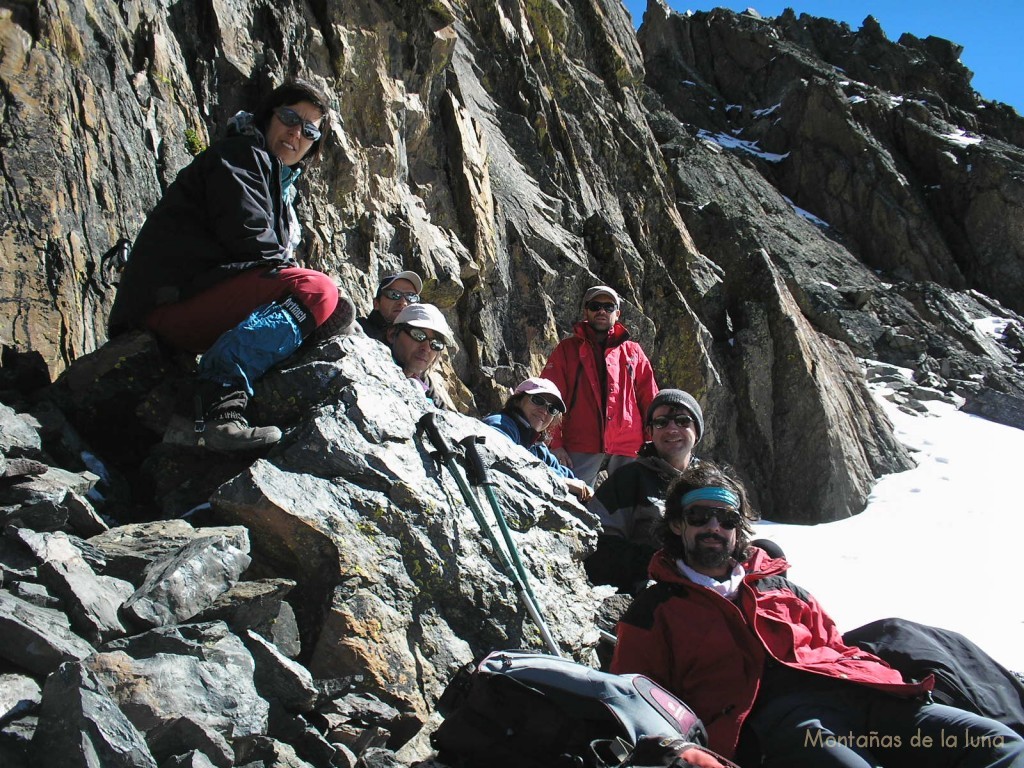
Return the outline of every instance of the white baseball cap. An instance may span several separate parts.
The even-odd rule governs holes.
[[[588,288],[584,294],[582,302],[584,305],[593,298],[602,294],[606,294],[612,298],[617,306],[621,306],[621,299],[615,290],[607,286],[601,285]]]
[[[393,323],[394,327],[405,325],[431,330],[441,335],[449,346],[455,346],[455,339],[454,334],[441,312],[434,304],[409,304],[398,314]]]
[[[379,282],[377,291],[378,297],[380,292],[399,279],[405,279],[414,285],[417,293],[422,293],[423,282],[421,277],[415,271],[404,271],[397,273],[384,276]]]
[[[547,379],[538,377],[532,377],[525,380],[515,388],[514,393],[516,395],[523,393],[528,394],[545,394],[554,398],[554,404],[558,406],[563,413],[567,410],[558,387],[551,381]]]

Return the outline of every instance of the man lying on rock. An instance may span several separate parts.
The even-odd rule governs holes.
[[[708,460],[687,469],[669,488],[661,537],[663,546],[651,562],[650,573],[657,583],[638,595],[617,627],[618,640],[611,667],[614,673],[641,673],[664,685],[694,709],[708,729],[710,748],[743,764],[791,768],[802,766],[849,768],[901,767],[1024,768],[1024,739],[1004,724],[960,709],[929,702],[935,677],[910,682],[876,656],[843,641],[833,621],[812,596],[783,576],[788,564],[749,544],[754,516],[742,483]]]

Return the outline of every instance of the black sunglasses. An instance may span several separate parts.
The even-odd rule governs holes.
[[[693,506],[684,511],[684,519],[688,526],[699,527],[706,526],[713,517],[717,519],[722,529],[731,531],[739,526],[742,517],[737,510],[724,508],[705,506]]]
[[[274,113],[285,126],[290,128],[302,124],[302,134],[307,140],[314,141],[320,139],[321,133],[317,126],[312,123],[304,120],[303,117],[293,110],[286,107],[281,107],[274,110]]]
[[[432,350],[440,352],[444,350],[446,346],[445,342],[441,339],[429,337],[425,331],[416,327],[404,326],[400,329],[408,334],[415,342],[420,343],[425,341],[429,341],[429,345]]]
[[[403,292],[393,289],[383,289],[380,295],[392,301],[397,301],[403,298],[410,304],[414,304],[419,303],[420,297],[418,293],[412,292]]]
[[[672,421],[678,428],[684,428],[694,424],[694,420],[691,416],[684,414],[678,414],[671,416],[659,416],[651,419],[651,426],[655,429],[665,429]]]
[[[603,310],[609,313],[616,311],[618,307],[616,303],[610,302],[601,302],[592,300],[586,303],[586,308],[592,312],[597,312]]]
[[[561,408],[556,404],[548,401],[538,395],[535,394],[530,396],[530,400],[534,405],[546,408],[549,414],[554,415],[561,413]]]

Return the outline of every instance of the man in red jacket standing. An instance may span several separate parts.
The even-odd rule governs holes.
[[[1024,764],[1024,740],[1006,725],[967,711],[928,702],[935,678],[910,683],[875,655],[844,643],[835,625],[814,598],[784,577],[788,564],[749,544],[753,517],[743,485],[709,461],[690,466],[668,491],[661,549],[651,560],[650,575],[658,582],[639,595],[620,622],[612,673],[642,673],[668,688],[693,708],[707,726],[710,748],[738,762],[780,768],[855,768],[896,767],[1021,768]]]
[[[562,464],[571,468],[577,477],[592,486],[602,468],[610,472],[634,459],[644,439],[644,416],[658,390],[651,364],[640,345],[630,340],[628,330],[619,322],[621,299],[609,286],[594,286],[585,292],[583,300],[583,320],[574,324],[574,335],[560,342],[550,356],[541,376],[555,383],[567,403],[567,409],[560,426],[552,430],[551,449]]]

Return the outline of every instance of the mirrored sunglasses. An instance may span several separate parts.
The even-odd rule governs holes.
[[[392,301],[397,301],[404,298],[409,304],[414,304],[419,303],[420,297],[418,293],[412,292],[403,292],[393,289],[385,289],[381,291],[381,296]]]
[[[314,141],[320,139],[321,133],[317,126],[311,122],[305,121],[298,113],[291,109],[286,107],[281,107],[274,110],[274,113],[285,126],[290,128],[302,124],[302,134],[307,140]]]
[[[702,527],[707,525],[712,518],[716,518],[720,526],[725,530],[733,530],[739,526],[741,519],[740,513],[735,509],[704,506],[692,506],[685,510],[683,514],[686,524],[695,527]]]
[[[530,396],[530,401],[537,406],[546,408],[549,414],[554,415],[561,413],[561,408],[556,404],[549,401],[538,395],[535,394]]]
[[[663,429],[667,427],[671,421],[679,428],[685,428],[694,424],[694,420],[691,416],[684,414],[678,414],[671,416],[661,416],[655,417],[651,420],[651,424],[654,429]]]
[[[429,341],[429,345],[432,350],[440,352],[444,350],[446,345],[443,340],[436,338],[432,338],[423,330],[416,327],[406,326],[401,329],[410,336],[415,342],[420,343],[425,341]]]
[[[597,312],[602,310],[611,313],[617,310],[618,306],[613,302],[607,302],[593,301],[593,300],[586,303],[586,308],[592,312]]]

